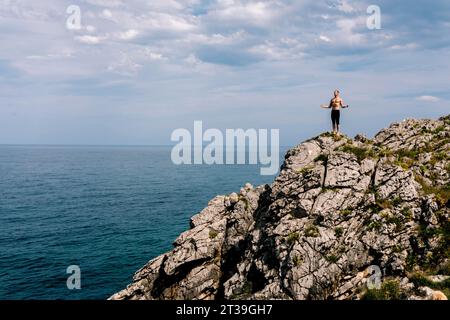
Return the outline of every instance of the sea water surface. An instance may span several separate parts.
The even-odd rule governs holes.
[[[209,200],[218,194],[227,194],[238,190],[246,181],[256,185],[273,182],[274,176],[261,176],[257,165],[193,165],[175,166],[170,159],[171,147],[15,146],[0,146],[0,299],[105,299],[131,282],[133,274],[149,260],[171,249],[173,240],[189,227],[189,218],[204,208]],[[68,290],[66,283],[68,276],[66,270],[69,265],[79,265],[81,272],[81,290]],[[286,148],[282,148],[280,156],[284,155]]]

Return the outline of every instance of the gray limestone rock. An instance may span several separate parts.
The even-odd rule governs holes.
[[[448,271],[449,241],[448,228],[450,213],[449,191],[450,179],[450,116],[436,120],[419,120],[411,119],[396,123],[378,133],[373,141],[360,134],[354,140],[325,134],[304,142],[288,151],[278,176],[271,185],[254,187],[247,182],[238,193],[216,197],[209,202],[207,207],[191,218],[191,229],[183,233],[175,240],[173,250],[153,259],[135,274],[133,281],[127,288],[113,295],[111,299],[357,299],[365,297],[370,276],[367,271],[377,265],[382,279],[397,282],[404,299],[443,299],[442,293],[415,283],[412,274],[435,268],[436,272]],[[449,274],[428,274],[430,282],[447,281]]]

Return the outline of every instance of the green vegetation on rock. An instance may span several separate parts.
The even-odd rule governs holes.
[[[346,144],[340,148],[340,152],[341,151],[348,153],[354,154],[359,162],[367,158],[376,158],[377,156],[373,149],[369,147],[370,148],[358,147],[354,146],[351,144]]]
[[[216,238],[218,236],[218,232],[214,230],[210,230],[209,233],[209,238],[212,239]]]
[[[443,206],[447,204],[450,199],[450,184],[449,184],[442,186],[432,186],[426,183],[424,179],[420,176],[415,176],[416,181],[420,184],[424,193],[429,195],[430,194],[434,194],[439,202],[441,206]]]
[[[312,225],[312,226],[307,227],[304,232],[304,233],[306,237],[318,237],[320,234],[319,230],[316,226]]]
[[[292,232],[287,236],[287,240],[288,244],[292,244],[299,240],[299,236],[300,237],[298,232]]]
[[[343,235],[344,231],[342,227],[337,227],[334,229],[335,235],[338,239],[339,238]]]
[[[385,280],[381,285],[381,289],[368,289],[362,297],[361,300],[401,300],[404,296],[401,291],[399,281],[395,280]]]
[[[295,255],[292,259],[292,261],[295,267],[296,266],[300,266],[302,264],[303,260],[301,256]]]

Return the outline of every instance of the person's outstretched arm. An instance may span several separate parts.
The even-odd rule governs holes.
[[[344,103],[342,99],[340,102],[341,107],[343,108],[347,108],[350,106],[348,105],[344,105]]]
[[[326,105],[321,105],[321,108],[326,108],[327,109],[332,107],[332,102],[331,100],[328,106]]]

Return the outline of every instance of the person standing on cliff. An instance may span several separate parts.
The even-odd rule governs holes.
[[[350,106],[344,104],[343,100],[340,96],[340,91],[335,89],[334,94],[334,98],[332,98],[328,106],[327,105],[323,105],[320,107],[324,108],[331,109],[332,130],[334,134],[340,134],[340,109],[343,108],[347,108]]]

